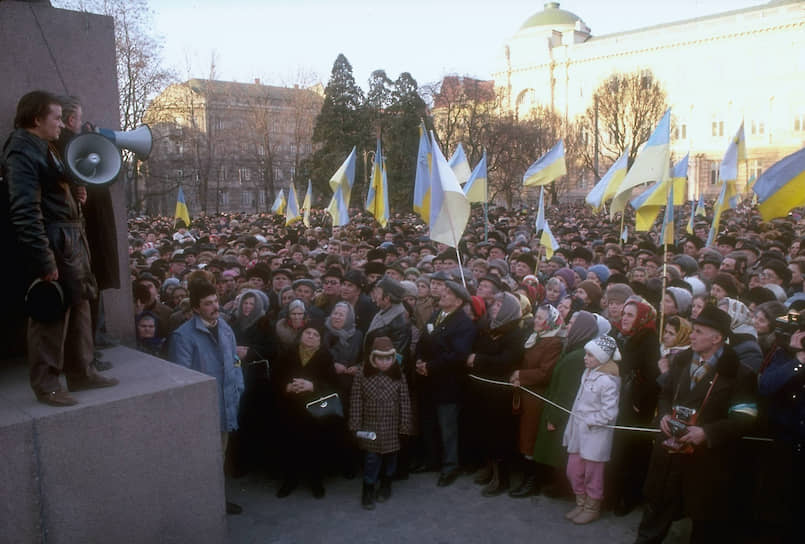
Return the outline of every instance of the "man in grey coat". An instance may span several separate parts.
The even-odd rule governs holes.
[[[190,301],[194,316],[181,326],[171,335],[169,343],[169,360],[186,367],[214,377],[218,383],[218,399],[221,429],[222,448],[226,459],[229,432],[238,430],[238,409],[244,388],[244,380],[240,361],[237,355],[235,335],[229,325],[219,317],[219,305],[215,286],[204,280],[197,280],[189,285]],[[227,502],[227,513],[238,514],[242,511],[240,506]]]

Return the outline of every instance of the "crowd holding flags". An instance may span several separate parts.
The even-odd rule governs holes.
[[[383,228],[387,225],[389,217],[388,186],[387,175],[385,167],[385,160],[383,159],[380,139],[378,136],[376,150],[373,162],[371,179],[367,197],[366,208],[375,218]]]

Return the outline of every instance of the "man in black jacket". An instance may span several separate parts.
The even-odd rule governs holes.
[[[438,449],[437,434],[441,444],[441,472],[437,485],[441,487],[450,485],[459,474],[458,461],[458,418],[460,409],[461,385],[466,373],[466,361],[471,352],[477,332],[474,324],[463,310],[463,305],[470,302],[470,295],[462,285],[452,281],[445,281],[445,288],[441,295],[439,303],[440,310],[434,313],[426,325],[416,351],[416,367],[420,392],[421,420],[423,439],[429,457],[424,466],[414,471],[422,472],[434,466]]]
[[[38,401],[55,406],[76,405],[76,400],[61,388],[58,377],[64,370],[69,391],[73,391],[117,385],[117,379],[101,377],[90,366],[94,351],[89,302],[98,292],[91,270],[86,240],[79,218],[78,206],[71,193],[62,162],[53,145],[63,129],[61,104],[56,96],[42,91],[34,91],[22,97],[17,106],[14,131],[4,147],[9,197],[9,217],[20,253],[21,263],[31,283],[38,279],[44,282],[59,282],[66,309],[60,317],[52,321],[41,321],[32,316],[28,321],[27,344],[31,384]]]
[[[731,486],[740,467],[736,467],[737,442],[752,429],[757,416],[756,393],[756,379],[753,371],[740,363],[736,354],[725,342],[730,332],[730,316],[713,305],[707,305],[695,321],[690,338],[691,348],[677,354],[672,361],[670,370],[664,377],[657,410],[662,433],[655,443],[645,487],[647,503],[639,528],[636,542],[642,544],[662,542],[673,520],[689,516],[693,522],[692,542],[731,542],[729,520],[736,512],[730,508],[732,500],[747,500],[731,494]]]

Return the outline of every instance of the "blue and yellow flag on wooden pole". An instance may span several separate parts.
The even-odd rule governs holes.
[[[180,220],[184,221],[185,225],[189,227],[191,223],[189,213],[182,186],[180,185],[178,189],[177,202],[176,201],[175,213],[174,215],[176,220]]]
[[[354,146],[344,162],[334,174],[329,181],[330,187],[334,194],[326,211],[331,215],[334,226],[346,226],[349,222],[349,203],[351,195],[351,191],[354,185],[356,162],[356,149]]]
[[[523,177],[523,186],[537,186],[546,185],[558,178],[567,173],[563,140],[560,139],[554,147],[542,156],[534,163],[527,170]]]
[[[294,184],[291,182],[289,187],[287,203],[285,213],[286,220],[285,223],[286,226],[290,225],[302,219]]]
[[[387,226],[389,215],[388,190],[387,174],[385,168],[385,162],[382,155],[381,142],[378,137],[376,150],[373,162],[371,180],[367,197],[366,208],[375,218],[382,227]]]
[[[415,178],[413,202],[413,210],[426,224],[430,224],[431,176],[432,154],[430,141],[424,123],[420,124],[420,135],[417,159]]]
[[[306,227],[310,227],[310,210],[312,203],[312,184],[310,178],[308,181],[307,190],[302,204],[303,218],[303,223]]]

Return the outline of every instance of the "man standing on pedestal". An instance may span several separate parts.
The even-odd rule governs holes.
[[[53,145],[63,128],[59,98],[44,91],[33,91],[20,98],[15,117],[15,130],[5,144],[4,151],[9,197],[9,219],[13,229],[21,261],[30,281],[58,282],[64,302],[64,313],[56,311],[54,320],[41,320],[42,316],[32,315],[28,321],[27,344],[31,386],[40,402],[56,406],[76,405],[76,400],[61,388],[59,376],[63,370],[70,391],[112,386],[118,384],[118,379],[101,377],[90,366],[94,352],[89,300],[97,295],[97,287],[90,269],[89,254],[77,204],[72,195],[62,162]]]

